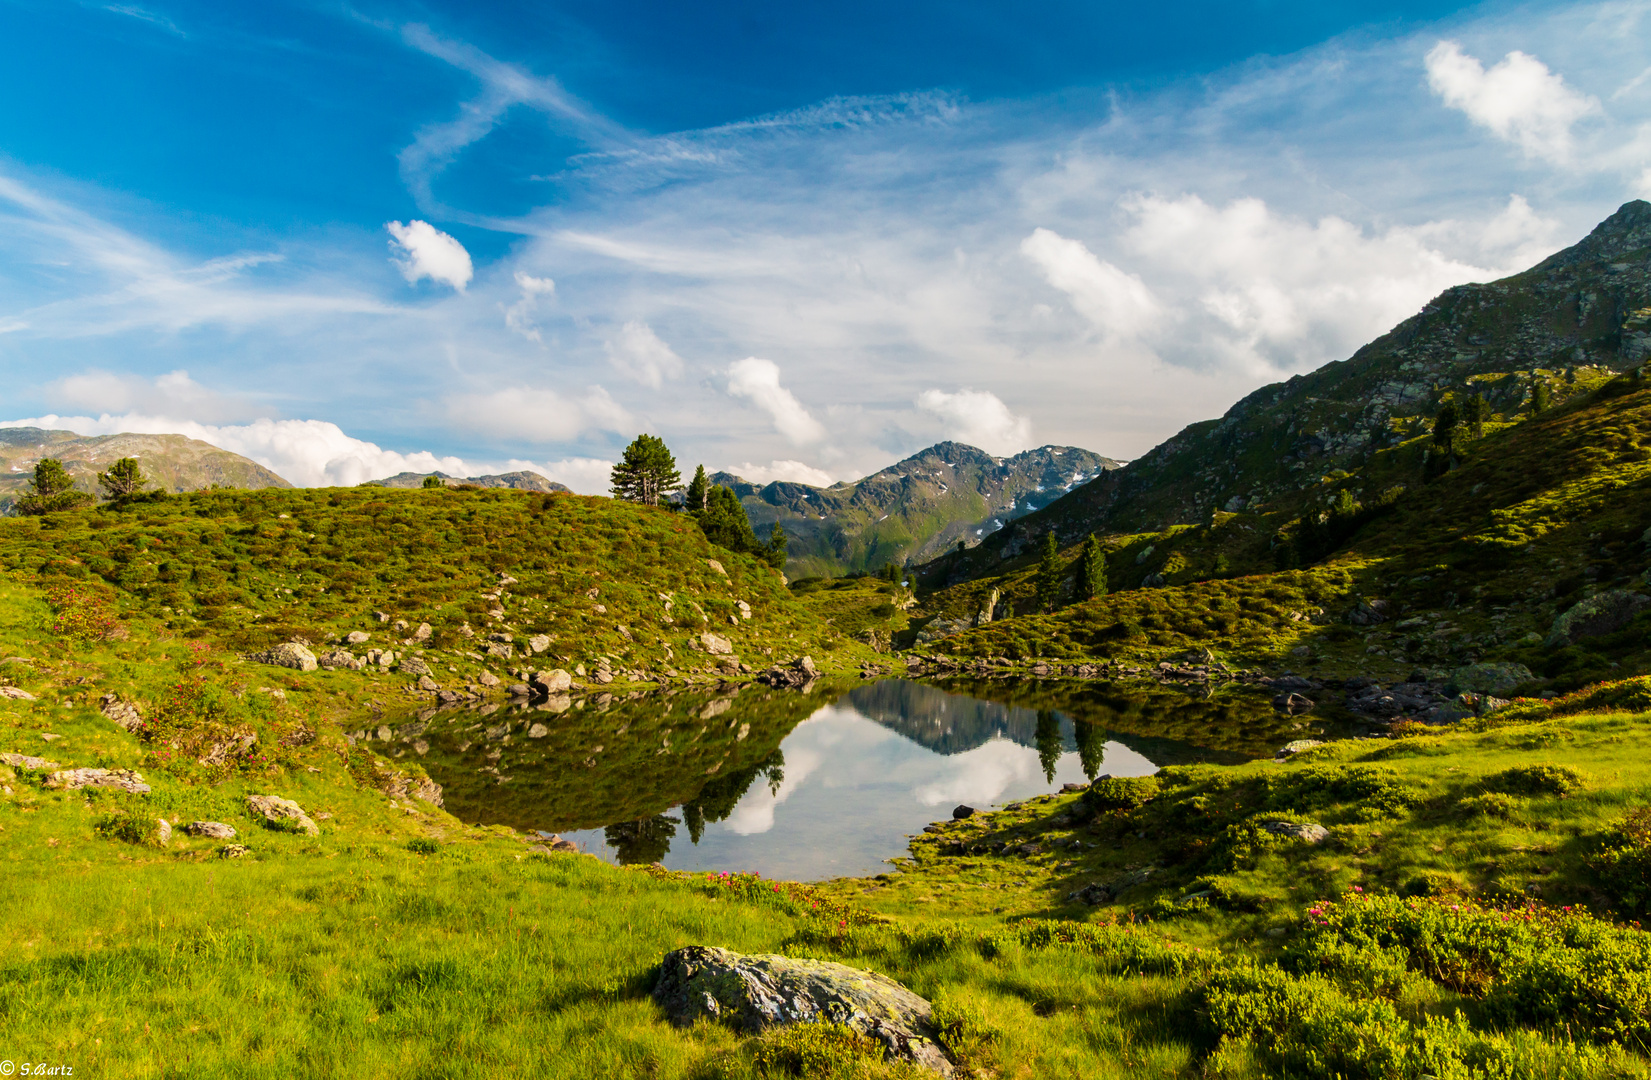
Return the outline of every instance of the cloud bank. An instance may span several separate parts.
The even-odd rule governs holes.
[[[464,292],[474,273],[470,255],[459,241],[424,221],[413,220],[404,225],[398,221],[388,222],[385,227],[391,235],[392,260],[410,285],[426,278],[449,286],[459,292]]]

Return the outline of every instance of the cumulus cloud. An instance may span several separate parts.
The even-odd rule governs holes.
[[[1439,241],[1448,237],[1458,246],[1517,248],[1519,238],[1545,226],[1519,202],[1490,224],[1471,229],[1460,223],[1436,223],[1424,229],[1396,227],[1373,234],[1333,214],[1311,223],[1273,212],[1261,199],[1241,198],[1217,207],[1194,195],[1170,198],[1136,194],[1121,203],[1133,220],[1120,240],[1164,290],[1189,298],[1180,325],[1153,341],[1159,353],[1173,362],[1193,366],[1233,365],[1257,375],[1339,359],[1408,316],[1449,285],[1495,277],[1495,272],[1443,253]]]
[[[422,452],[406,454],[385,450],[373,443],[351,437],[334,423],[314,420],[281,420],[261,419],[242,425],[211,425],[142,414],[104,415],[97,417],[50,415],[26,419],[0,422],[0,427],[37,427],[72,431],[82,435],[102,435],[126,432],[152,434],[180,434],[249,458],[299,486],[350,486],[404,471],[440,471],[459,476],[473,475],[471,467],[458,457]]]
[[[473,277],[473,265],[469,254],[458,240],[421,220],[413,220],[404,225],[399,220],[386,223],[385,228],[391,235],[392,260],[410,285],[424,278],[449,286],[462,294]]]
[[[534,315],[540,299],[554,295],[555,284],[552,279],[535,277],[519,270],[513,275],[520,292],[519,298],[505,310],[505,323],[511,330],[536,343],[542,343],[541,331],[534,322]]]
[[[1039,227],[1020,244],[1020,252],[1041,269],[1050,285],[1068,295],[1075,309],[1093,324],[1110,340],[1117,341],[1140,337],[1161,321],[1163,314],[1161,305],[1141,279],[1096,256],[1081,242],[1063,237],[1050,229]]]
[[[1031,446],[1031,424],[1028,418],[1016,415],[994,394],[988,391],[965,389],[952,393],[930,388],[916,398],[916,407],[941,421],[948,438],[975,446],[997,456],[1012,455]]]
[[[799,445],[817,442],[825,437],[825,430],[807,411],[790,391],[781,386],[780,369],[772,361],[754,357],[748,357],[730,365],[727,371],[730,393],[748,400],[771,415],[776,430],[791,442]]]
[[[639,383],[656,389],[660,388],[665,380],[680,377],[683,371],[683,362],[667,343],[660,339],[646,322],[630,321],[622,326],[619,333],[605,342],[604,347],[609,363],[622,374]]]
[[[47,387],[48,398],[67,407],[101,413],[139,412],[154,415],[186,415],[205,422],[244,418],[253,411],[250,403],[221,394],[195,381],[186,370],[180,369],[149,379],[134,375],[92,370],[63,378]]]
[[[1576,122],[1601,111],[1599,100],[1571,88],[1539,59],[1520,51],[1511,52],[1487,71],[1478,59],[1463,52],[1458,42],[1441,40],[1425,56],[1429,85],[1449,107],[1457,109],[1504,140],[1518,144],[1527,155],[1559,164],[1568,163],[1572,155],[1572,127]]]
[[[498,438],[517,439],[533,442],[556,442],[572,439],[589,430],[625,431],[634,426],[629,413],[600,386],[593,386],[581,397],[568,396],[553,390],[522,386],[483,393],[454,395],[447,406],[448,417],[455,425]]]
[[[755,484],[764,485],[775,482],[793,482],[821,488],[831,486],[835,481],[831,474],[797,460],[772,460],[767,466],[748,462],[730,466],[725,470]]]

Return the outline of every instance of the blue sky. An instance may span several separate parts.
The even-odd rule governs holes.
[[[1651,195],[1651,55],[1647,4],[1488,6],[1425,4],[996,5],[338,4],[77,3],[0,0],[0,362],[7,376],[3,417],[87,431],[176,430],[249,454],[300,483],[352,482],[408,467],[463,471],[531,466],[583,490],[601,490],[606,464],[639,429],[662,434],[688,463],[819,482],[860,475],[943,437],[1004,452],[1056,441],[1128,458],[1266,382],[1343,357],[1451,284],[1503,275],[1575,240],[1626,199]]]

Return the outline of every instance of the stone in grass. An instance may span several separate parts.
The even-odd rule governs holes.
[[[247,796],[248,810],[256,817],[261,817],[268,826],[279,829],[301,831],[312,837],[320,835],[320,829],[296,802],[271,795],[267,796]]]
[[[243,857],[250,853],[247,846],[239,844],[228,844],[219,849],[218,854],[223,858],[230,859]]]
[[[26,691],[14,686],[0,686],[0,699],[7,699],[31,701],[35,700],[34,696]]]
[[[933,1037],[931,1003],[888,977],[835,963],[774,955],[744,955],[716,947],[690,946],[665,955],[652,996],[673,1023],[686,1028],[702,1017],[726,1022],[748,1035],[801,1023],[835,1022],[883,1045],[889,1057],[909,1061],[948,1078],[956,1069],[946,1051]]]
[[[209,821],[195,821],[186,826],[184,831],[191,835],[195,836],[221,840],[233,840],[236,836],[236,829],[224,823]]]
[[[255,662],[285,667],[307,672],[317,670],[318,664],[315,655],[307,648],[294,642],[287,642],[260,653],[252,654],[247,658]]]
[[[102,696],[99,701],[99,709],[109,720],[128,732],[133,732],[143,725],[142,716],[134,703],[122,700],[116,693],[111,692]]]
[[[148,794],[151,788],[136,771],[124,769],[79,768],[55,772],[47,781],[48,787],[66,790],[75,790],[88,787],[110,788],[136,794]]]
[[[952,816],[954,820],[963,820],[972,817],[977,811],[971,806],[959,804],[952,812]]]
[[[345,636],[346,643],[354,645],[364,644],[370,640],[370,636],[367,632],[359,631],[352,631]]]
[[[1608,590],[1580,602],[1557,617],[1554,621],[1545,644],[1550,647],[1569,645],[1583,638],[1613,633],[1626,627],[1651,601],[1646,595],[1626,590]],[[1486,691],[1505,688],[1487,687]]]
[[[1327,827],[1314,823],[1299,823],[1280,821],[1261,822],[1261,828],[1272,834],[1303,841],[1309,844],[1318,844],[1330,835]]]
[[[1530,669],[1523,664],[1513,663],[1480,663],[1457,668],[1451,674],[1447,691],[1485,695],[1502,693],[1535,678]]]
[[[58,768],[58,762],[16,753],[0,753],[0,763],[13,767],[33,771],[53,770]]]
[[[428,665],[420,656],[405,655],[401,658],[399,669],[402,674],[413,676],[430,675],[431,670]]]

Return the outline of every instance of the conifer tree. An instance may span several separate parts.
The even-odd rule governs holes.
[[[1432,442],[1448,455],[1453,452],[1455,432],[1460,420],[1460,412],[1454,402],[1446,402],[1438,410],[1432,430]]]
[[[1061,581],[1061,571],[1058,545],[1053,529],[1045,534],[1036,581],[1037,599],[1038,606],[1045,611],[1053,610],[1059,598]]]
[[[1552,403],[1552,396],[1551,391],[1546,381],[1538,380],[1532,385],[1529,408],[1530,414],[1534,416],[1548,409]]]
[[[1490,413],[1489,405],[1482,396],[1474,395],[1466,400],[1462,408],[1462,420],[1470,426],[1473,439],[1483,438],[1484,424]]]
[[[787,561],[787,552],[788,536],[777,521],[772,526],[768,541],[759,553],[764,559],[777,569],[783,571]]]
[[[723,485],[714,485],[708,490],[706,510],[699,515],[699,522],[702,530],[711,542],[734,552],[751,552],[759,550],[759,546],[744,508],[733,491]]]
[[[442,477],[433,474],[424,478],[421,484],[422,489],[444,489],[446,485]]]
[[[648,505],[658,505],[661,497],[681,487],[674,457],[661,439],[648,434],[640,434],[626,449],[621,459],[610,472],[611,491],[616,498]]]
[[[1078,580],[1080,599],[1087,600],[1105,596],[1108,592],[1105,555],[1095,535],[1091,533],[1086,539],[1080,557]]]
[[[14,505],[17,514],[38,515],[81,507],[92,501],[92,496],[74,489],[74,481],[57,458],[44,458],[37,463],[31,485],[32,490],[17,499]]]
[[[139,494],[151,481],[141,473],[139,462],[135,458],[126,457],[115,462],[108,471],[99,474],[97,479],[107,498],[111,500],[126,498]]]
[[[684,509],[690,513],[702,513],[706,508],[706,503],[709,484],[703,464],[697,466],[695,474],[687,488],[684,503]]]

